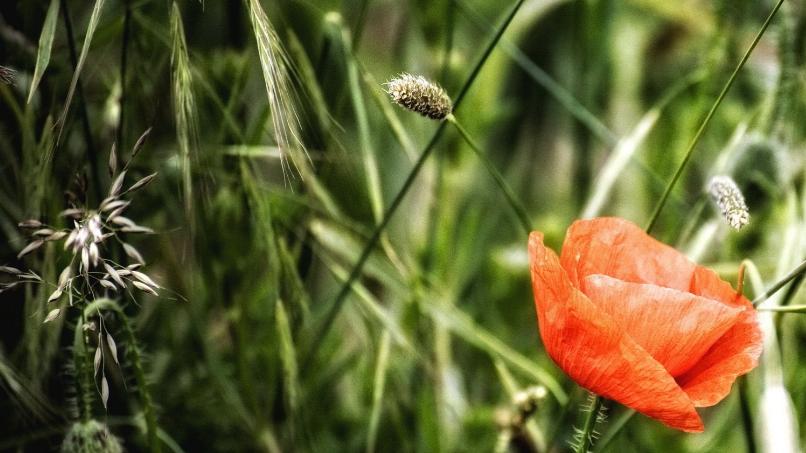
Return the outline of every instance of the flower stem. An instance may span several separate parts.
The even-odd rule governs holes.
[[[770,297],[785,286],[790,282],[803,275],[806,274],[806,259],[803,262],[780,280],[774,284],[760,296],[753,300],[753,306],[756,307],[762,302]],[[795,310],[787,310],[796,307],[777,307],[763,310],[770,311],[797,311]]]
[[[450,122],[457,130],[465,141],[480,159],[501,190],[504,194],[508,203],[518,217],[527,235],[532,231],[529,218],[523,205],[509,186],[502,175],[484,152],[480,148],[465,129],[460,124],[453,114],[449,114],[446,118],[446,121]]]
[[[603,405],[604,400],[601,396],[595,395],[590,405],[590,409],[586,417],[579,441],[574,450],[575,453],[587,453],[593,442],[593,431],[597,421],[599,412]]]
[[[415,181],[425,162],[432,152],[437,142],[446,128],[446,123],[442,122],[415,163],[399,191],[388,207],[363,249],[352,269],[347,279],[342,285],[322,323],[313,338],[313,342],[309,347],[309,351],[304,357],[302,362],[301,373],[305,372],[311,364],[320,346],[327,335],[347,296],[351,292],[353,283],[360,277],[363,268],[386,227]],[[454,100],[454,111],[458,107],[507,28],[525,0],[517,0],[478,61]]]
[[[764,307],[758,308],[757,311],[768,312],[791,313],[806,313],[806,305],[793,305],[791,306],[786,306]]]
[[[747,50],[717,97],[689,145],[686,151],[683,159],[665,190],[661,198],[655,208],[651,218],[646,227],[647,232],[651,231],[672,190],[681,176],[704,132],[727,93],[732,86],[738,74],[745,64],[754,49],[767,29],[773,18],[785,0],[778,0],[775,6],[772,10]]]

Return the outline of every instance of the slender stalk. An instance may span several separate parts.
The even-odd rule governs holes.
[[[764,307],[758,308],[757,311],[766,312],[791,313],[806,313],[806,305],[792,305],[790,306],[784,306]]]
[[[802,275],[806,275],[806,259],[804,261],[784,277],[774,284],[761,295],[752,301],[753,305],[755,308],[761,303],[766,300],[789,283]],[[767,309],[760,309],[758,310],[775,311],[792,311],[786,309],[794,307],[772,307]]]
[[[83,130],[86,144],[86,154],[90,169],[93,194],[100,202],[101,196],[97,159],[90,123],[81,81],[79,80],[76,87],[76,95],[79,101],[80,107]],[[68,2],[65,0],[61,0],[61,12],[64,19],[70,57],[74,70],[78,67],[78,54],[75,46],[73,26],[68,7]]]
[[[359,7],[359,12],[353,31],[354,38],[353,41],[353,52],[357,52],[360,45],[368,14],[370,0],[362,0],[362,1]],[[343,2],[348,4],[352,2]]]
[[[683,159],[666,188],[661,198],[655,208],[646,228],[647,232],[651,231],[657,220],[661,211],[665,204],[670,194],[683,172],[703,134],[713,117],[716,111],[721,104],[736,79],[738,74],[745,64],[784,1],[785,0],[778,0],[775,6],[770,13],[752,42],[724,86],[699,127],[694,137],[690,143],[686,151]]]
[[[124,137],[126,96],[127,90],[127,81],[126,77],[127,71],[128,47],[130,39],[131,21],[131,8],[129,0],[126,0],[124,18],[120,60],[120,77],[121,89],[119,103],[119,113],[118,124],[116,134],[116,139],[117,145],[121,150],[125,149]]]
[[[429,274],[435,261],[437,253],[436,248],[437,235],[441,209],[440,200],[445,183],[444,178],[445,156],[441,154],[435,157],[434,180],[432,192],[432,197],[428,215],[429,223],[426,238],[426,244],[422,267],[424,276]],[[450,86],[451,75],[450,60],[454,44],[455,12],[455,0],[446,0],[446,22],[444,30],[445,36],[442,65],[440,80],[443,86]]]
[[[425,162],[431,154],[436,144],[446,128],[446,122],[442,122],[415,163],[399,191],[388,207],[382,218],[373,232],[345,282],[336,296],[323,322],[316,332],[308,353],[304,356],[301,374],[305,373],[332,326],[333,322],[338,314],[351,290],[353,284],[360,276],[363,268],[385,229],[419,174]],[[454,111],[458,108],[473,83],[498,42],[525,0],[517,0],[481,56],[454,100]]]
[[[503,176],[498,170],[488,157],[479,147],[464,128],[460,124],[454,115],[450,113],[445,120],[452,124],[457,130],[465,141],[471,148],[479,158],[504,194],[508,203],[518,217],[519,220],[527,235],[533,230],[526,210],[521,202],[506,182]]]
[[[517,46],[504,38],[499,45],[501,51],[511,59],[533,80],[550,94],[558,102],[578,121],[585,126],[604,144],[611,147],[617,144],[619,137],[606,126],[577,99],[573,94],[554,79],[545,70],[540,67],[525,53]],[[464,13],[467,18],[478,28],[484,30],[493,29],[492,25],[485,22],[482,16],[464,0],[451,0],[451,3],[456,3]]]
[[[598,414],[603,405],[604,399],[596,394],[592,402],[591,401],[590,409],[586,417],[579,442],[574,449],[575,453],[587,453],[593,442],[593,431],[597,421]]]
[[[443,86],[449,86],[448,83],[450,72],[450,64],[451,54],[453,50],[455,21],[455,0],[446,0],[446,17],[445,38],[443,52],[443,56],[440,81],[441,79]]]
[[[138,391],[144,414],[148,442],[151,452],[158,453],[161,451],[161,444],[157,436],[158,428],[155,408],[150,393],[141,358],[141,354],[134,332],[128,319],[122,310],[117,310],[128,344],[127,355],[132,364],[135,374],[135,378],[137,383]]]

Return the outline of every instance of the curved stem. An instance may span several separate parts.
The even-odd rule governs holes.
[[[360,277],[363,268],[386,227],[415,181],[425,162],[432,153],[437,142],[446,128],[446,122],[442,122],[414,165],[403,184],[403,185],[390,204],[355,263],[348,277],[337,294],[323,322],[315,335],[309,350],[302,362],[301,375],[307,370],[342,307],[347,296],[351,291],[353,283]],[[473,83],[498,42],[517,12],[526,0],[517,0],[512,8],[483,53],[460,90],[454,101],[454,111],[458,108]]]
[[[661,211],[674,187],[681,176],[704,132],[724,98],[736,79],[738,74],[745,64],[754,49],[767,29],[773,18],[785,0],[779,0],[765,21],[749,47],[736,67],[714,102],[689,145],[686,151],[683,159],[665,190],[661,198],[655,208],[646,228],[647,232],[651,231],[658,218]]]
[[[465,141],[480,159],[501,190],[504,194],[508,203],[518,217],[521,224],[527,235],[532,231],[529,218],[523,205],[509,186],[502,175],[484,152],[480,148],[470,136],[468,132],[463,128],[452,113],[445,119],[455,127]]]

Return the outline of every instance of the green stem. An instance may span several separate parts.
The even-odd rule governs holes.
[[[574,448],[575,453],[587,453],[593,442],[593,431],[596,424],[599,412],[603,405],[604,401],[601,396],[596,395],[591,403],[589,412],[587,414],[581,434],[581,438],[575,449]]]
[[[127,355],[132,364],[135,374],[140,399],[143,407],[148,443],[152,452],[157,453],[161,452],[161,444],[157,437],[158,431],[155,408],[149,391],[140,352],[134,332],[128,319],[122,310],[117,310],[118,314],[128,342]]]
[[[79,101],[83,131],[86,144],[86,154],[90,169],[90,174],[93,181],[92,186],[92,191],[97,200],[100,201],[102,197],[100,187],[100,182],[96,152],[94,144],[86,102],[81,81],[79,80],[76,87],[76,95]],[[74,33],[70,14],[67,1],[61,0],[61,10],[63,18],[65,22],[65,30],[67,37],[70,58],[74,71],[78,66],[78,56],[75,44]]]
[[[346,280],[334,300],[323,322],[314,336],[314,340],[302,362],[301,374],[305,373],[332,326],[335,319],[342,307],[347,296],[351,291],[352,285],[360,276],[363,268],[385,229],[419,174],[425,162],[431,154],[435,146],[446,127],[446,122],[442,122],[414,165],[396,196],[392,201],[372,234]],[[454,111],[458,108],[473,83],[498,42],[525,0],[517,0],[478,61],[454,100]]]
[[[753,300],[753,306],[756,307],[762,302],[769,298],[793,280],[794,280],[800,276],[806,274],[806,259],[801,264],[794,269],[788,274],[774,284],[760,296]],[[792,307],[773,307],[762,310],[771,311],[794,311],[786,308],[796,308]]]
[[[455,127],[465,141],[471,148],[479,158],[504,194],[509,204],[517,216],[527,235],[533,230],[526,209],[506,182],[503,176],[491,161],[470,136],[468,132],[462,127],[454,115],[450,114],[445,119]]]
[[[771,22],[773,18],[785,0],[778,0],[778,1],[763,24],[761,28],[719,94],[697,131],[686,151],[683,159],[665,190],[661,198],[655,208],[651,218],[646,227],[647,232],[651,231],[657,220],[661,211],[665,204],[670,194],[683,172],[703,134],[726,95],[736,79],[738,74],[745,64]]]
[[[134,370],[140,400],[145,419],[146,433],[150,450],[155,453],[159,453],[161,449],[161,444],[158,438],[158,429],[155,408],[149,391],[142,360],[142,354],[138,346],[135,334],[128,317],[118,303],[110,299],[103,298],[94,300],[84,309],[83,316],[103,310],[109,310],[115,313],[119,319],[127,342],[126,355]]]
[[[78,404],[80,420],[84,423],[89,422],[92,417],[92,375],[93,365],[89,360],[87,340],[84,330],[85,320],[85,313],[81,312],[74,331],[73,350],[73,364],[75,368],[75,374]]]
[[[129,1],[126,0],[123,27],[123,33],[121,46],[120,63],[120,78],[121,88],[119,104],[119,112],[118,125],[116,133],[117,141],[117,145],[121,151],[125,149],[124,136],[126,99],[127,91],[127,74],[128,52],[131,28],[131,7]]]
[[[792,313],[806,313],[806,305],[793,305],[791,306],[786,306],[764,307],[758,308],[757,311],[764,312]]]

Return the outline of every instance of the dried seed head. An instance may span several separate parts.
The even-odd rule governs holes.
[[[452,104],[451,100],[443,88],[421,76],[415,76],[406,72],[386,84],[387,92],[395,103],[429,118],[439,120],[443,119],[452,112]]]
[[[57,318],[60,314],[61,310],[57,308],[50,311],[43,322],[43,323],[47,323],[52,321]]]
[[[10,68],[4,66],[0,66],[0,82],[10,85],[13,85],[15,80],[16,75],[16,71]]]
[[[715,176],[710,181],[708,185],[708,191],[711,198],[720,210],[729,225],[737,231],[749,223],[749,213],[743,196],[740,190],[734,181],[729,176]]]

